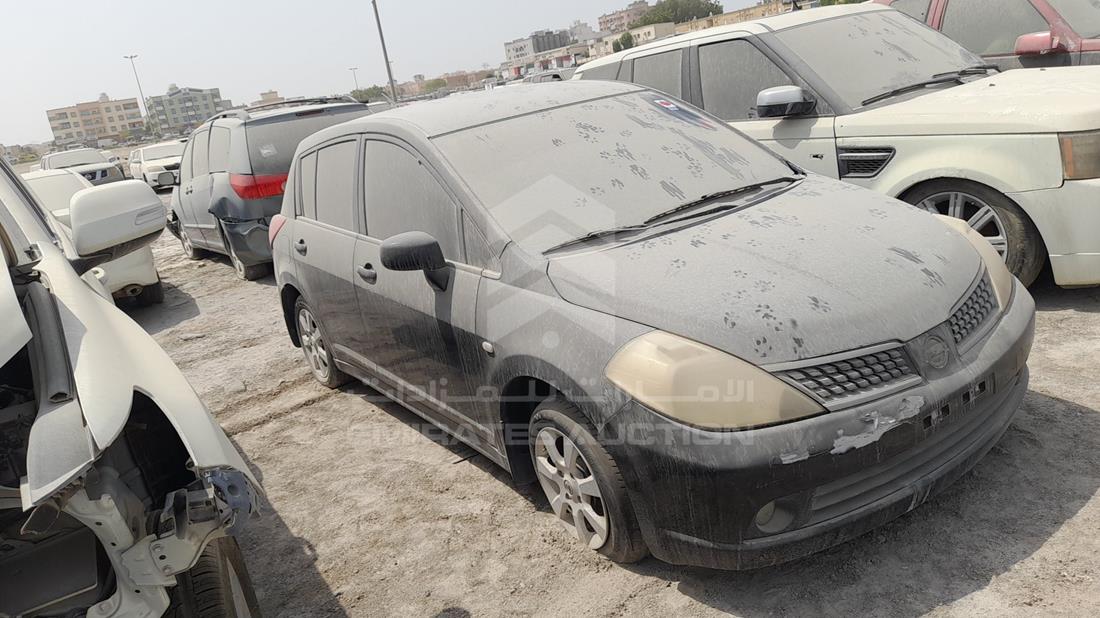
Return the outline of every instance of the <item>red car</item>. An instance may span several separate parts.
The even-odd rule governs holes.
[[[878,3],[888,5],[926,23],[1002,69],[1100,64],[1100,0],[873,0]]]

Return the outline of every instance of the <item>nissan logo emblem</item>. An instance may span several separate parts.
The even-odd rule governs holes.
[[[942,369],[946,367],[949,359],[949,351],[948,347],[943,340],[935,336],[930,336],[925,345],[925,354],[928,364],[935,369]]]

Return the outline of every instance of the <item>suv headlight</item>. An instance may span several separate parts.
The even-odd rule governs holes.
[[[158,165],[152,165],[147,168],[147,173],[159,173],[165,171],[165,167]]]
[[[1060,134],[1059,139],[1065,180],[1080,180],[1100,178],[1100,131]]]
[[[1000,255],[981,234],[969,226],[967,222],[958,218],[938,214],[934,216],[967,238],[977,251],[985,264],[1000,306],[1004,310],[1008,305],[1012,292],[1014,278]]]
[[[824,408],[808,396],[756,366],[719,350],[666,332],[653,331],[631,341],[616,353],[604,371],[609,380],[636,400],[661,414],[690,425],[708,429],[744,429],[786,422],[824,413]]]

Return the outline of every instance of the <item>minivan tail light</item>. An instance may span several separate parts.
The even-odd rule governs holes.
[[[230,174],[230,184],[237,195],[243,199],[260,199],[279,196],[283,195],[288,174],[265,175]]]
[[[273,249],[274,242],[277,236],[287,221],[287,218],[280,214],[276,214],[272,218],[269,225],[269,247]]]

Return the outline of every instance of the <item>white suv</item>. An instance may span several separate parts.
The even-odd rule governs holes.
[[[806,169],[895,196],[931,211],[964,219],[1004,255],[1009,268],[1025,283],[1031,283],[1049,259],[1057,283],[1064,286],[1100,285],[1100,91],[1100,67],[1022,69],[999,73],[950,39],[901,13],[878,4],[818,8],[677,36],[589,62],[578,69],[575,79],[617,79],[643,84],[698,105]],[[898,248],[899,259],[938,260],[916,244]]]
[[[166,221],[165,207],[148,188],[135,183],[115,183],[85,191],[92,199],[74,200],[70,213],[71,235],[58,233],[58,221],[42,208],[7,164],[0,161],[0,309],[5,319],[0,326],[0,616],[131,616],[190,615],[199,607],[203,616],[256,616],[256,602],[241,555],[233,536],[256,510],[259,485],[236,450],[169,357],[148,334],[114,306],[89,272],[96,266],[142,246],[161,233]]]
[[[174,181],[178,182],[182,157],[187,140],[183,139],[155,144],[139,148],[131,152],[128,158],[129,171],[132,178],[144,181],[155,189],[168,188],[173,185],[162,184],[162,172],[171,172]]]

